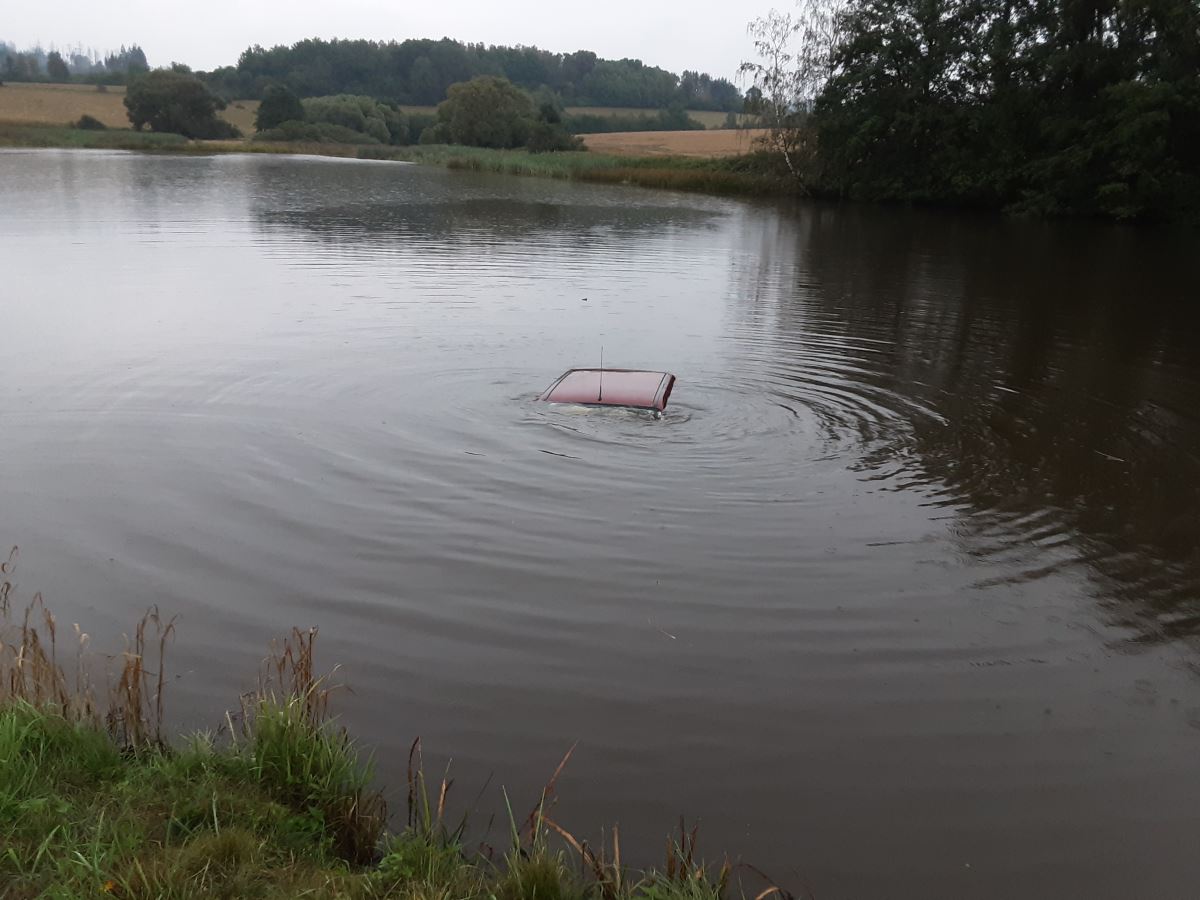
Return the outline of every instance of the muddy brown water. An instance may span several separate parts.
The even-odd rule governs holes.
[[[500,785],[525,809],[568,746],[580,744],[559,788],[558,819],[584,836],[619,821],[626,859],[652,863],[679,813],[701,821],[701,850],[728,851],[821,898],[1186,897],[1200,884],[1200,243],[1194,232],[1008,221],[946,213],[770,204],[322,159],[17,151],[0,153],[0,541],[21,544],[19,583],[110,648],[150,602],[179,617],[166,705],[177,730],[212,725],[248,686],[268,639],[291,625],[320,625],[322,659],[353,689],[337,698],[345,723],[377,752],[381,779],[399,806],[407,746],[419,734],[435,769],[452,756],[459,810],[479,794],[476,833],[503,807]],[[601,346],[608,365],[670,369],[680,378],[665,417],[548,407],[534,399],[565,368],[598,363]]]

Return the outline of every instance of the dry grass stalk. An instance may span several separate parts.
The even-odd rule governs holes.
[[[124,748],[134,750],[165,746],[162,730],[163,720],[163,695],[165,684],[165,655],[166,643],[174,634],[174,618],[164,623],[156,607],[151,607],[136,626],[133,638],[126,637],[126,648],[122,655],[122,669],[115,685],[111,687],[106,723],[116,742]],[[158,664],[156,673],[145,666],[148,626],[153,626],[158,649]]]
[[[173,620],[164,624],[155,607],[148,611],[136,628],[132,639],[127,638],[119,676],[109,682],[108,708],[102,718],[88,670],[86,650],[91,639],[75,623],[75,660],[73,677],[69,676],[57,657],[57,620],[45,607],[41,593],[33,595],[18,626],[11,621],[13,585],[11,580],[19,550],[14,546],[6,561],[0,564],[0,676],[0,702],[24,702],[37,707],[51,709],[73,723],[100,726],[103,719],[117,744],[125,750],[138,750],[150,746],[162,746],[164,667],[166,643],[175,630]],[[153,625],[159,661],[156,671],[146,667],[148,629]]]
[[[532,842],[536,839],[539,823],[543,822],[556,802],[556,788],[558,779],[578,746],[577,741],[566,752],[543,789],[538,804],[533,807],[526,821],[524,830],[529,836]]]
[[[315,642],[318,632],[316,626],[305,630],[294,626],[289,636],[272,642],[270,651],[261,668],[258,691],[243,700],[243,712],[246,706],[245,699],[252,699],[251,707],[264,700],[283,702],[293,699],[303,704],[304,718],[310,726],[318,727],[328,719],[329,696],[334,687],[329,685],[329,679],[337,670],[337,666],[326,675],[318,676],[315,669],[314,658]]]
[[[11,622],[13,584],[10,578],[15,571],[18,548],[13,547],[7,559],[0,566],[0,693],[0,702],[23,702],[42,708],[51,708],[72,722],[100,723],[84,662],[84,652],[89,638],[76,626],[76,670],[73,683],[57,660],[57,620],[45,607],[41,594],[35,594],[25,610],[19,627]]]

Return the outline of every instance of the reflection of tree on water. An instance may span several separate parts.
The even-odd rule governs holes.
[[[883,485],[930,491],[935,504],[965,511],[956,529],[968,554],[1013,572],[1002,581],[1016,583],[1065,568],[1083,567],[1114,622],[1135,629],[1138,641],[1156,642],[1200,633],[1200,316],[1193,303],[1200,258],[1194,236],[1073,225],[1049,227],[919,213],[818,210],[805,214],[802,239],[783,250],[792,265],[792,282],[769,301],[780,347],[811,339],[816,334],[844,336],[856,366],[857,391],[896,397],[903,425],[862,430],[862,468]],[[941,416],[912,415],[912,402]]]
[[[636,204],[622,191],[609,187],[560,183],[543,179],[529,179],[516,182],[511,178],[447,172],[402,164],[332,164],[306,167],[301,185],[293,166],[258,166],[251,173],[258,184],[254,192],[253,215],[264,231],[304,232],[327,242],[398,244],[411,239],[435,239],[449,244],[533,238],[571,244],[595,229],[610,234],[640,234],[680,227],[695,228],[717,215],[720,201],[692,198],[685,203],[669,195],[658,196],[639,190]]]

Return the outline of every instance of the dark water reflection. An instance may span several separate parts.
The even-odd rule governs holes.
[[[410,739],[454,757],[467,796],[492,773],[516,797],[532,797],[567,745],[580,741],[559,814],[579,832],[620,819],[628,855],[651,855],[680,811],[701,817],[709,850],[725,847],[824,897],[1188,896],[1200,873],[1200,682],[1195,674],[1200,623],[1200,318],[1195,305],[1200,243],[1193,234],[1004,222],[943,214],[808,207],[791,210],[707,198],[336,161],[221,157],[193,159],[39,152],[0,154],[0,314],[7,340],[0,366],[0,537],[23,544],[22,576],[67,617],[114,635],[151,601],[181,615],[171,703],[183,725],[209,723],[247,683],[266,638],[290,624],[320,624],[327,660],[344,663],[346,721],[380,752],[382,777],[398,785]],[[671,368],[681,379],[665,418],[541,407],[532,399],[563,368],[596,360],[601,346],[614,364]]]
[[[899,474],[901,489],[930,488],[936,504],[971,512],[960,524],[964,551],[977,558],[1002,560],[1012,568],[998,580],[1018,584],[1072,567],[1093,582],[1090,589],[1112,622],[1129,627],[1131,641],[1154,642],[1193,635],[1200,626],[1200,433],[1197,429],[1200,383],[1196,379],[1200,261],[1191,235],[974,222],[971,229],[941,218],[915,216],[905,234],[873,224],[867,216],[842,215],[832,227],[814,229],[807,250],[821,308],[845,318],[847,330],[870,322],[888,342],[887,366],[910,395],[940,412],[942,424],[915,418],[913,434],[883,446],[863,461],[887,482]],[[869,272],[854,264],[854,258],[873,260]]]

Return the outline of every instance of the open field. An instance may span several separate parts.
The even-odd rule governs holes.
[[[0,90],[0,121],[15,123],[29,123],[62,125],[79,119],[85,113],[114,128],[128,128],[129,122],[123,102],[125,87],[109,86],[103,93],[96,86],[76,84],[66,85],[6,83]]]
[[[8,83],[0,87],[0,122],[19,124],[39,124],[62,125],[78,120],[84,114],[92,116],[111,128],[128,128],[130,124],[123,103],[125,86],[109,86],[102,92],[95,85],[72,84],[40,84]],[[259,102],[255,100],[241,100],[232,102],[222,115],[248,135],[253,133],[254,117]]]
[[[84,114],[90,115],[112,128],[129,127],[123,102],[125,86],[111,86],[100,92],[96,86],[79,84],[36,84],[8,83],[0,88],[0,122],[61,125],[77,120]],[[221,115],[248,135],[253,134],[255,114],[259,104],[258,100],[233,100]],[[624,116],[654,116],[659,111],[650,109],[603,107],[569,107],[566,112],[575,115]],[[689,115],[711,129],[719,128],[725,121],[726,113],[707,111],[689,111]],[[436,113],[436,106],[400,106],[405,113],[431,115]]]
[[[589,151],[617,156],[636,157],[677,156],[703,158],[712,158],[744,154],[756,149],[755,144],[765,131],[761,129],[731,130],[630,132],[618,132],[580,135]]]
[[[260,101],[256,100],[235,100],[230,102],[225,110],[221,113],[222,117],[240,129],[248,137],[254,134],[255,128],[255,118]]]

